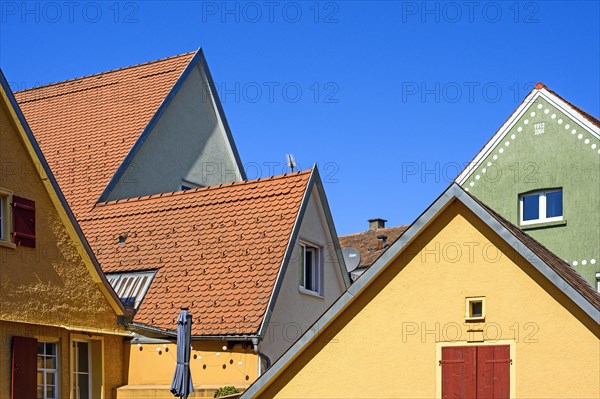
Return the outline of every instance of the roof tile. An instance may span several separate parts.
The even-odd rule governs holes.
[[[137,270],[159,270],[134,318],[134,322],[167,330],[174,329],[173,318],[182,306],[190,306],[198,322],[194,324],[194,334],[216,335],[253,334],[257,332],[264,316],[310,176],[310,170],[266,179],[242,182],[231,185],[201,188],[179,192],[101,203],[85,217],[80,219],[81,226],[105,272],[119,272]],[[118,235],[128,232],[125,244],[118,244]],[[274,206],[278,209],[277,215],[273,215]]]
[[[68,202],[76,216],[81,216],[91,209],[124,159],[195,53],[186,53],[178,56],[17,92],[15,96]]]

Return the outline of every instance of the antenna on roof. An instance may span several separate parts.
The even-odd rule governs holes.
[[[291,172],[293,172],[297,165],[294,157],[293,154],[286,154],[287,164],[287,165]]]

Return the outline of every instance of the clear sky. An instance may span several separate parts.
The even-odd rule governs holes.
[[[410,223],[436,198],[514,110],[538,80],[593,115],[600,116],[600,2],[497,2],[491,1],[423,2],[419,1],[377,2],[294,2],[272,1],[237,2],[205,1],[167,2],[66,1],[34,2],[0,1],[0,64],[14,91],[174,55],[203,47],[249,178],[282,173],[287,153],[293,153],[302,169],[318,163],[339,235],[365,230],[368,218],[383,217],[392,225]]]

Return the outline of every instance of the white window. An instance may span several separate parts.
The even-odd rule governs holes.
[[[553,189],[551,190],[538,191],[520,195],[520,224],[524,225],[559,221],[563,221],[563,196],[562,189]]]
[[[0,242],[8,243],[12,243],[11,236],[11,216],[10,207],[11,197],[12,193],[6,190],[0,189]]]
[[[37,399],[58,399],[58,343],[40,342],[38,340],[37,361]]]
[[[322,252],[320,247],[305,243],[299,243],[300,255],[300,287],[305,290],[322,296],[323,288],[322,267],[321,254]]]

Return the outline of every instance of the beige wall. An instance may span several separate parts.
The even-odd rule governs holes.
[[[273,363],[296,341],[345,290],[344,282],[335,250],[319,197],[318,190],[313,188],[308,205],[301,223],[299,233],[299,239],[323,247],[323,252],[324,292],[322,297],[300,292],[299,287],[299,279],[300,267],[298,251],[298,246],[295,247],[283,279],[281,289],[277,297],[272,315],[263,340],[260,344],[261,351],[269,357]]]
[[[333,323],[323,334],[282,373],[260,397],[302,398],[432,398],[439,394],[438,348],[445,345],[469,344],[468,339],[484,339],[483,345],[497,340],[512,347],[511,383],[515,397],[523,398],[598,398],[600,394],[600,327],[559,290],[460,203],[455,202],[438,217]],[[484,324],[465,323],[465,297],[486,296],[486,317]],[[469,333],[468,330],[478,330],[484,333]]]
[[[228,343],[220,341],[197,341],[192,344],[191,360],[190,365],[194,385],[196,390],[213,390],[225,386],[234,386],[240,388],[247,388],[257,377],[258,366],[257,357],[251,346],[243,347],[239,343],[226,350],[221,349]],[[130,351],[127,382],[129,387],[120,390],[119,397],[131,397],[130,393],[124,391],[139,391],[139,385],[150,386],[162,391],[169,390],[176,364],[176,347],[175,343],[165,344],[153,344],[130,345],[126,343],[126,351]]]

